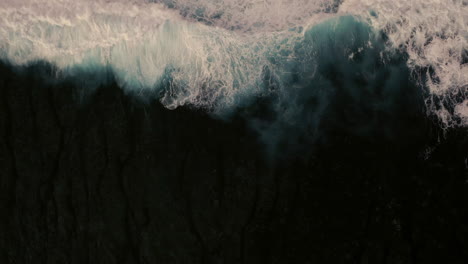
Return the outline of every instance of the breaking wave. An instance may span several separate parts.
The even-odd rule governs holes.
[[[7,0],[0,2],[0,59],[19,68],[40,61],[51,63],[56,69],[54,81],[74,79],[77,84],[92,90],[109,81],[107,75],[110,71],[118,83],[126,92],[157,97],[163,105],[171,109],[184,105],[205,109],[216,116],[225,117],[240,109],[250,109],[262,98],[269,98],[268,109],[273,117],[259,119],[253,118],[253,124],[266,139],[292,133],[301,126],[315,136],[329,111],[331,105],[359,104],[361,108],[348,114],[368,115],[358,129],[363,132],[377,119],[382,118],[391,111],[400,111],[401,99],[395,94],[414,85],[421,91],[427,114],[437,116],[442,127],[468,126],[468,4],[465,0],[417,0],[413,1],[363,0],[264,0],[260,1],[246,0],[155,0],[151,1],[135,0],[80,0]],[[345,126],[356,126],[351,122]],[[345,93],[346,99],[340,99]]]

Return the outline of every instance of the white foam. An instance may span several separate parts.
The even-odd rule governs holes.
[[[453,109],[462,109],[465,102],[460,102],[460,98],[468,98],[468,64],[463,61],[463,52],[468,51],[468,2],[464,0],[391,0],[347,0],[340,6],[339,14],[349,14],[358,15],[370,22],[373,27],[386,33],[391,44],[390,49],[399,49],[409,54],[408,65],[413,70],[424,68],[428,70],[425,74],[426,80],[424,84],[429,90],[430,94],[426,101],[429,113],[436,113],[445,127],[460,125],[466,125],[467,112]],[[374,11],[374,15],[368,11]]]
[[[464,126],[468,126],[468,100],[465,100],[461,103],[456,105],[455,109],[455,113],[461,120],[461,124]]]
[[[317,16],[325,15],[324,13],[333,11],[339,0],[151,0],[154,2],[163,3],[177,10],[188,19],[197,20],[213,25],[240,32],[257,32],[280,31],[299,26],[306,26],[315,21]]]
[[[224,29],[209,27],[203,24],[185,21],[177,12],[159,4],[136,1],[131,2],[115,1],[25,0],[0,2],[0,48],[2,57],[17,65],[25,64],[38,60],[44,60],[54,63],[65,76],[77,68],[92,68],[109,66],[114,72],[120,85],[127,89],[154,89],[168,68],[172,68],[170,88],[166,92],[162,102],[171,109],[187,103],[201,107],[212,107],[215,103],[224,104],[226,108],[233,104],[236,97],[243,93],[254,93],[263,67],[267,62],[263,54],[267,48],[266,42],[276,39],[274,35],[267,40],[253,36],[247,38]]]
[[[468,66],[463,60],[463,54],[468,48],[467,38],[468,4],[466,0],[344,0],[336,14],[331,11],[338,1],[332,0],[153,0],[135,0],[131,1],[117,0],[2,0],[0,4],[0,57],[18,66],[38,60],[45,60],[57,65],[63,75],[72,74],[74,69],[83,68],[109,67],[115,74],[120,85],[129,90],[155,89],[165,76],[166,71],[171,68],[171,86],[165,93],[162,101],[169,109],[185,104],[206,107],[228,108],[236,104],[242,96],[255,94],[260,91],[259,84],[264,66],[268,66],[273,73],[281,71],[281,67],[270,62],[268,56],[282,50],[292,50],[294,43],[302,38],[303,30],[329,17],[351,14],[362,18],[370,23],[376,30],[385,32],[389,39],[389,50],[404,50],[409,56],[408,65],[416,74],[420,74],[417,69],[431,69],[423,74],[430,93],[426,101],[429,111],[438,115],[445,126],[466,125],[467,118],[466,103],[468,84]]]

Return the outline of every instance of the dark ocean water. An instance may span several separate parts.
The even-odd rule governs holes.
[[[464,263],[467,259],[468,188],[467,161],[468,138],[465,128],[442,130],[436,117],[427,116],[423,106],[421,90],[408,79],[408,71],[397,58],[384,65],[366,60],[373,54],[364,53],[362,58],[352,63],[332,63],[319,69],[321,76],[317,81],[291,77],[291,85],[307,86],[309,82],[320,81],[328,90],[320,94],[303,88],[293,103],[283,106],[287,108],[303,104],[293,117],[294,123],[284,124],[276,97],[263,97],[225,119],[219,119],[196,108],[184,107],[173,110],[165,109],[156,99],[144,101],[124,92],[110,81],[82,99],[83,87],[75,87],[75,81],[48,82],[53,66],[41,63],[18,70],[3,64],[0,72],[1,176],[1,258],[3,263],[62,263],[66,262],[117,263],[388,263]],[[382,80],[365,78],[367,66]],[[317,101],[326,98],[327,103],[317,114]],[[319,124],[312,123],[320,116]]]
[[[21,0],[17,9],[13,2],[0,3],[0,75],[0,263],[416,263],[468,263],[468,129],[466,123],[466,55],[463,19],[464,2],[452,1],[442,8],[436,0],[406,6],[405,2],[366,1],[280,2],[251,3],[200,1],[195,4],[182,1],[88,2],[52,1],[41,5]],[[437,24],[431,19],[446,9],[450,19],[440,14]]]

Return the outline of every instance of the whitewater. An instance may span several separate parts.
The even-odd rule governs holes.
[[[390,64],[392,56],[400,56],[410,73],[410,78],[423,90],[426,112],[437,117],[442,127],[468,126],[468,0],[343,0],[199,0],[195,1],[183,0],[94,0],[2,0],[0,4],[0,60],[20,68],[43,60],[55,66],[54,81],[74,79],[77,84],[92,90],[109,81],[105,73],[111,72],[119,86],[129,93],[143,96],[154,95],[166,108],[173,109],[184,105],[204,109],[218,116],[223,116],[251,103],[255,98],[274,94],[277,98],[274,110],[281,113],[283,123],[299,122],[301,96],[312,94],[317,100],[328,101],[333,94],[325,94],[328,85],[323,76],[323,64],[358,63],[362,66],[361,82],[378,85],[379,72],[375,70],[370,57],[377,58],[380,65]],[[317,106],[312,120],[319,120],[323,107]],[[396,66],[385,70],[396,76]]]

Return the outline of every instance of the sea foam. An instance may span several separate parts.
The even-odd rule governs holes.
[[[295,0],[244,1],[224,0],[204,0],[190,1],[178,0],[128,1],[114,0],[82,1],[60,0],[7,0],[0,3],[0,58],[16,66],[26,65],[39,61],[46,61],[56,66],[58,79],[78,76],[83,73],[111,71],[119,85],[128,92],[145,94],[149,91],[156,95],[165,106],[172,109],[182,105],[187,105],[207,109],[215,114],[224,114],[249,103],[252,99],[272,92],[272,81],[279,97],[294,96],[296,88],[290,83],[291,71],[298,71],[290,65],[302,65],[304,61],[320,63],[316,60],[306,60],[314,57],[321,49],[309,44],[308,51],[296,52],[297,46],[304,42],[307,32],[321,32],[313,29],[322,23],[351,15],[357,21],[370,25],[375,34],[384,34],[386,42],[381,54],[404,53],[408,56],[406,63],[414,78],[426,92],[425,100],[428,113],[438,116],[443,127],[467,126],[468,99],[467,30],[468,3],[464,0],[417,0],[413,1],[361,0],[319,0],[315,1]],[[355,50],[342,50],[351,61],[364,50],[373,48],[371,40]],[[96,76],[93,81],[78,79],[77,83],[92,89],[106,81]],[[313,79],[313,75],[298,77]],[[306,89],[315,89],[312,84]]]

